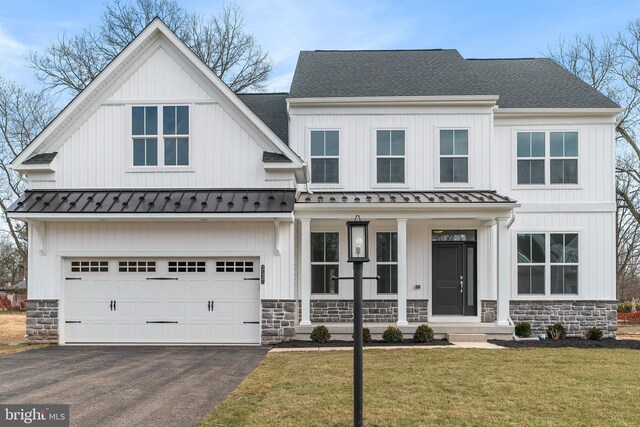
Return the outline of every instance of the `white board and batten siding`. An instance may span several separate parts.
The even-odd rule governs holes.
[[[65,259],[105,257],[109,258],[158,257],[229,259],[238,258],[258,258],[265,267],[265,282],[260,288],[260,299],[294,299],[293,278],[293,223],[283,223],[279,224],[279,235],[276,239],[276,228],[272,222],[248,222],[227,222],[205,223],[196,222],[180,223],[143,222],[133,223],[48,223],[44,229],[45,237],[31,225],[30,252],[30,279],[29,298],[34,299],[62,299],[64,276],[63,264]]]
[[[394,112],[388,112],[382,107],[371,107],[371,112],[367,114],[352,112],[348,109],[320,114],[298,114],[298,110],[291,108],[290,115],[290,146],[307,162],[310,158],[310,130],[338,130],[340,134],[340,181],[339,185],[311,186],[319,189],[328,187],[339,188],[348,191],[383,190],[388,189],[421,191],[432,189],[448,189],[450,185],[439,183],[438,167],[439,161],[439,129],[469,129],[469,184],[461,187],[465,189],[480,189],[485,190],[491,188],[491,174],[486,172],[491,168],[492,113],[490,108],[469,108],[461,112],[456,109],[441,108],[437,111],[432,108],[400,108]],[[405,130],[405,174],[407,182],[403,185],[381,185],[376,183],[375,165],[376,161],[376,130],[395,129]]]
[[[200,77],[199,71],[185,61],[176,49],[160,38],[143,55],[137,63],[137,68],[122,77],[109,95],[102,99],[99,106],[74,128],[63,133],[57,157],[57,171],[43,179],[35,175],[30,181],[31,189],[82,188],[291,188],[295,186],[293,175],[270,174],[263,169],[262,156],[264,151],[274,151],[263,136],[223,95]],[[190,164],[185,167],[166,167],[132,168],[131,107],[135,105],[189,105],[189,138]],[[162,135],[158,136],[158,150],[163,150]]]

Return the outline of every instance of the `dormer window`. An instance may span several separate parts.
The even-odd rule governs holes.
[[[132,111],[133,166],[140,167],[164,165],[165,166],[189,166],[189,106],[133,106]],[[158,150],[158,140],[161,136],[164,149]]]

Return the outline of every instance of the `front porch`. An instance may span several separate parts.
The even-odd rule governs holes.
[[[491,192],[376,193],[372,194],[321,193],[299,195],[296,206],[298,258],[298,285],[296,290],[300,303],[296,334],[299,339],[306,339],[315,325],[323,324],[332,330],[332,335],[351,339],[353,285],[350,281],[332,282],[332,276],[350,276],[353,267],[346,262],[347,247],[345,221],[354,218],[356,214],[369,221],[370,262],[364,265],[364,277],[380,276],[382,280],[377,283],[373,280],[364,282],[364,322],[375,336],[391,324],[400,328],[406,334],[412,335],[419,324],[429,324],[440,337],[445,338],[447,334],[476,332],[511,339],[514,324],[509,320],[510,280],[511,265],[509,227],[515,202]]]
[[[433,323],[425,322],[434,330],[434,339],[449,339],[451,335],[484,335],[487,340],[495,339],[502,340],[509,340],[513,339],[514,329],[513,325],[500,326],[494,323],[460,322],[437,322]],[[387,327],[392,325],[398,327],[402,332],[405,338],[412,338],[417,327],[424,323],[411,323],[399,326],[395,323],[383,322],[385,323],[365,323],[363,326],[369,328],[373,340],[381,340],[382,334]],[[332,340],[347,341],[353,340],[353,327],[352,323],[323,323],[329,330]],[[310,325],[297,325],[295,329],[296,332],[295,339],[304,341],[309,339],[312,330],[320,324],[312,324]]]

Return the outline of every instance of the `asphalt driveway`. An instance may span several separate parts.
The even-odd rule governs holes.
[[[0,384],[0,403],[70,404],[71,426],[124,426],[143,425],[166,426],[193,426],[232,391],[262,360],[268,349],[261,347],[199,347],[94,346],[90,347],[52,347],[0,356],[0,370],[2,377]]]

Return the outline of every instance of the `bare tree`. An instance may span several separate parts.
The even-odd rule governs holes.
[[[577,36],[568,43],[563,37],[554,47],[549,48],[547,55],[569,71],[619,103],[625,109],[620,115],[616,124],[617,158],[616,174],[617,178],[617,245],[618,267],[617,271],[618,293],[621,298],[640,297],[640,289],[638,285],[640,274],[640,148],[638,139],[640,114],[640,19],[628,23],[625,30],[614,36],[606,36],[597,41],[591,36]]]
[[[7,210],[11,204],[24,190],[26,186],[26,180],[23,175],[10,169],[9,164],[35,137],[46,125],[51,119],[55,111],[49,98],[44,93],[28,91],[23,87],[0,76],[0,206],[7,230],[1,230],[8,232],[18,252],[26,260],[27,250],[26,242],[27,236],[26,224],[7,218]]]
[[[221,14],[207,18],[187,11],[174,0],[136,0],[132,3],[121,0],[115,0],[106,5],[98,29],[86,29],[76,36],[61,35],[48,46],[44,52],[30,54],[30,63],[38,79],[48,89],[66,91],[74,95],[86,87],[111,60],[131,42],[155,16],[160,17],[190,48],[200,58],[236,93],[247,89],[263,90],[272,68],[267,52],[263,51],[253,36],[245,31],[242,9],[235,5],[225,5]]]
[[[4,284],[8,282],[12,285],[14,285],[25,278],[24,276],[26,260],[22,254],[11,240],[5,237],[0,240],[0,288],[4,286]]]

